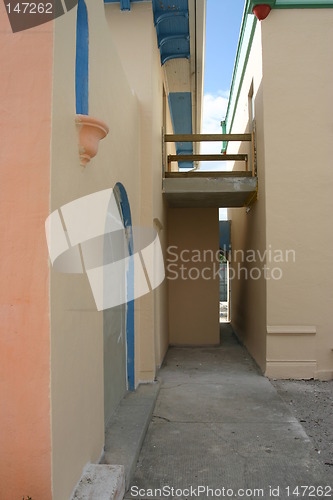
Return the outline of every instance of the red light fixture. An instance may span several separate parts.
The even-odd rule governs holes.
[[[258,4],[260,5],[255,5],[253,8],[253,14],[255,14],[258,20],[261,21],[265,19],[269,14],[271,10],[271,6],[267,4]]]

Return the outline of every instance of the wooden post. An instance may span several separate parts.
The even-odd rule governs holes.
[[[162,125],[162,179],[166,178],[165,177],[166,165],[166,146],[164,138],[164,128]]]
[[[174,155],[168,155],[168,162],[177,161],[184,161],[182,162],[191,161],[245,161],[249,158],[247,154],[226,154],[228,155],[220,154],[202,154],[198,155],[194,154],[178,154]]]
[[[256,157],[255,138],[255,126],[253,123],[253,127],[252,131],[251,136],[252,155],[252,176],[255,177],[256,173]]]
[[[164,138],[165,142],[200,142],[215,141],[219,142],[224,141],[234,141],[239,142],[237,141],[245,142],[243,141],[251,142],[251,134],[247,133],[248,134],[165,134]]]

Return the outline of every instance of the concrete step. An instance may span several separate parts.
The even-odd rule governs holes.
[[[123,499],[125,492],[125,478],[124,467],[122,466],[91,464],[86,468],[72,497],[72,500],[119,500]]]
[[[107,427],[105,438],[105,449],[104,454],[101,460],[101,464],[116,464],[124,466],[125,480],[125,486],[128,488],[134,473],[141,448],[149,425],[151,420],[156,401],[160,388],[160,384],[158,381],[152,384],[148,384],[140,385],[136,391],[132,393],[128,393],[121,402]]]

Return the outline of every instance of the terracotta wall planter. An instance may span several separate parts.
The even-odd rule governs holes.
[[[106,137],[109,132],[109,127],[101,120],[92,117],[88,115],[81,115],[77,115],[75,120],[80,128],[79,133],[79,145],[80,165],[85,166],[97,153],[98,149],[99,141]]]

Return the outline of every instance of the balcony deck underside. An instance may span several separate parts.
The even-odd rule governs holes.
[[[247,206],[256,198],[257,184],[257,178],[252,176],[250,172],[189,172],[185,173],[175,172],[165,173],[163,181],[163,193],[170,207],[193,208],[191,207],[213,207],[226,208]]]

